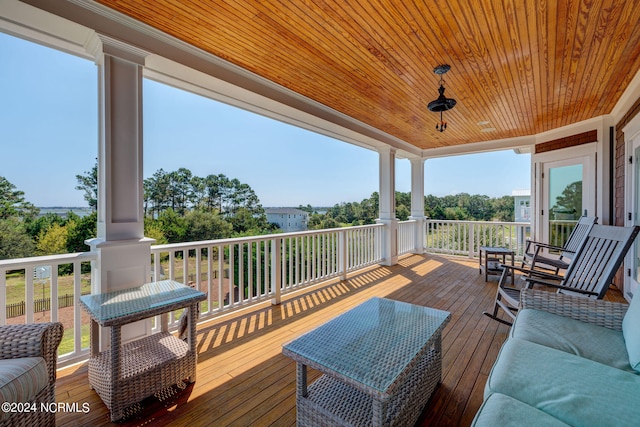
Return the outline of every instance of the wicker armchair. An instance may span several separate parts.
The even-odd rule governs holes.
[[[61,341],[64,329],[62,323],[54,322],[50,323],[38,323],[0,326],[0,360],[10,359],[42,357],[45,362],[48,379],[47,385],[38,392],[30,403],[35,403],[36,411],[4,414],[0,422],[0,427],[9,426],[55,426],[55,411],[41,411],[41,403],[55,403],[55,390],[57,355],[57,349]]]

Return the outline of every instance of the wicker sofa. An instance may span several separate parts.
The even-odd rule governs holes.
[[[537,290],[524,290],[521,296],[522,307],[491,371],[485,387],[484,401],[474,419],[472,426],[520,426],[525,425],[570,426],[638,426],[640,421],[640,297],[636,297],[630,305],[570,296]]]
[[[0,326],[0,403],[3,407],[0,411],[0,427],[9,426],[55,426],[55,410],[46,410],[48,404],[55,403],[55,389],[57,354],[57,350],[63,335],[63,325],[58,322]]]

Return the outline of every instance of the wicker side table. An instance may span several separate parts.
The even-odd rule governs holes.
[[[110,410],[111,421],[116,421],[124,417],[128,408],[159,391],[185,380],[191,382],[195,381],[197,356],[195,327],[198,302],[206,298],[205,294],[177,282],[168,280],[145,284],[139,287],[101,294],[80,297],[81,304],[91,317],[91,357],[89,363],[89,383]],[[121,345],[121,327],[126,324],[175,310],[189,307],[187,343],[168,333],[166,316],[162,316],[162,332]],[[98,326],[111,327],[111,348],[100,353],[98,342]]]
[[[413,425],[441,378],[441,333],[450,318],[450,313],[416,305],[379,298],[374,298],[283,346],[283,353],[297,362],[297,425],[312,426],[343,425],[348,426],[398,426]],[[324,375],[311,384],[307,384],[307,366],[321,371]]]

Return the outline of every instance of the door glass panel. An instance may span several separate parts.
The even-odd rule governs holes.
[[[556,246],[563,246],[582,213],[583,199],[583,164],[573,164],[575,165],[563,166],[549,169],[549,185],[548,192],[549,198],[548,202],[549,210],[549,243]]]

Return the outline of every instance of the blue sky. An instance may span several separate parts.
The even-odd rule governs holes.
[[[330,206],[341,202],[360,201],[378,190],[378,153],[282,123],[146,79],[143,87],[144,117],[144,173],[147,178],[160,168],[170,172],[184,166],[198,176],[221,173],[251,185],[264,206],[295,206],[299,205]],[[93,62],[0,33],[0,140],[1,152],[0,173],[24,193],[26,199],[37,206],[85,206],[82,193],[75,189],[77,182],[75,176],[91,169],[97,155],[97,116],[96,67]],[[530,186],[530,156],[503,151],[490,153],[427,160],[425,167],[425,193],[440,196],[462,192],[498,197]],[[396,190],[410,192],[410,166],[408,160],[398,160],[396,168]]]

